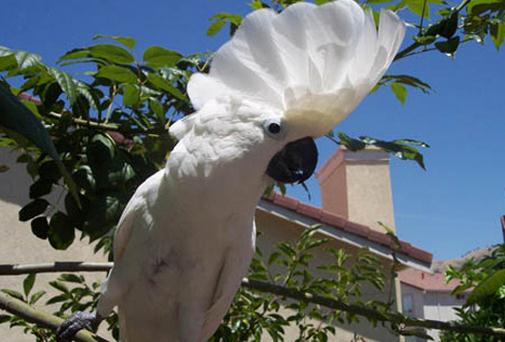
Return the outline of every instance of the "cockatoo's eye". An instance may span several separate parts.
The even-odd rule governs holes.
[[[264,121],[263,126],[265,130],[268,135],[274,138],[281,136],[282,130],[282,124],[280,119],[268,119]]]

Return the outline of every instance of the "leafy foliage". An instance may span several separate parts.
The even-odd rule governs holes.
[[[466,262],[457,270],[453,267],[449,267],[446,273],[447,280],[457,279],[460,283],[453,291],[454,295],[462,294],[471,291],[463,308],[456,309],[459,320],[463,323],[488,327],[498,327],[505,328],[505,244],[501,244],[490,255],[480,260],[471,259]],[[499,341],[499,338],[487,336],[483,337],[445,332],[442,337],[442,341],[446,342],[453,341],[473,342],[482,341]]]
[[[358,138],[353,138],[342,132],[338,133],[338,139],[336,139],[333,132],[331,132],[326,136],[336,143],[345,147],[352,151],[357,151],[369,147],[375,147],[390,153],[396,157],[403,160],[414,160],[421,168],[425,169],[424,159],[422,154],[419,151],[417,147],[427,148],[429,145],[421,141],[410,139],[398,139],[391,141],[386,141],[365,136],[362,136]]]

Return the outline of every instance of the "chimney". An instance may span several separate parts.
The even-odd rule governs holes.
[[[351,221],[365,225],[377,231],[384,232],[384,228],[377,223],[379,221],[394,229],[395,227],[389,168],[389,155],[381,149],[375,148],[368,148],[357,152],[353,152],[344,148],[340,148],[321,168],[316,175],[320,184],[323,209],[344,217]]]

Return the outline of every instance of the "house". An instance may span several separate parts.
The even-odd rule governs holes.
[[[408,268],[399,272],[398,277],[401,285],[402,301],[402,312],[407,315],[418,318],[436,320],[445,322],[458,319],[455,309],[463,306],[471,289],[462,294],[454,295],[451,293],[460,282],[454,279],[449,282],[445,281],[445,272],[448,266],[459,268],[467,261],[471,259],[478,261],[492,254],[497,246],[489,246],[487,247],[477,248],[461,256],[463,257],[433,262],[430,273],[417,269]],[[427,333],[435,342],[440,341],[439,331],[435,330],[428,330]],[[417,337],[408,337],[405,342],[420,342],[427,340]],[[501,221],[503,230],[504,219],[502,216]]]
[[[387,273],[391,268],[393,257],[390,238],[376,221],[380,221],[394,229],[395,225],[390,180],[388,153],[375,149],[366,150],[355,153],[341,148],[321,168],[317,174],[321,186],[322,208],[314,207],[294,199],[276,194],[259,202],[256,213],[257,229],[263,233],[258,240],[258,247],[263,251],[263,255],[269,255],[277,242],[296,240],[303,230],[316,224],[321,224],[320,233],[330,238],[331,247],[342,248],[353,256],[364,247],[378,257]],[[15,155],[4,150],[0,154],[0,165],[7,165],[11,167],[11,171],[0,174],[0,227],[0,263],[34,263],[46,261],[69,260],[104,261],[102,255],[95,255],[87,244],[78,241],[66,251],[53,251],[46,242],[35,238],[30,231],[29,224],[17,222],[17,213],[20,207],[28,202],[27,190],[30,183],[29,177],[24,170],[24,166],[15,164]],[[388,342],[401,340],[383,328],[373,328],[365,319],[360,324],[339,326],[337,336],[330,339],[332,341],[350,341],[359,340]],[[432,258],[431,254],[413,246],[407,242],[401,241],[401,250],[395,254],[402,266],[429,273]],[[6,325],[0,325],[0,335],[3,339],[22,342],[34,340],[30,337],[23,336],[19,328],[10,330]],[[22,277],[0,277],[0,288],[21,288]],[[386,300],[387,295],[372,288],[364,288],[363,299]],[[400,284],[396,279],[393,285],[398,311],[401,307]],[[317,250],[314,255],[316,263],[328,263],[327,256],[322,250]],[[294,340],[296,332],[295,328],[286,330],[286,341]],[[52,275],[39,275],[37,282],[42,287]],[[104,274],[95,274],[91,279],[102,279]],[[315,276],[319,272],[314,270]]]
[[[402,300],[402,312],[407,315],[418,318],[445,321],[457,320],[458,318],[454,309],[462,306],[466,300],[466,294],[456,295],[452,295],[452,291],[460,282],[453,280],[446,284],[444,273],[438,272],[426,272],[410,268],[399,272],[399,278],[401,286]],[[428,330],[427,333],[434,341],[440,341],[439,331],[435,330]],[[427,341],[419,337],[407,337],[406,342],[416,342]]]

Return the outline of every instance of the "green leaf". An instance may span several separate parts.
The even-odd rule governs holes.
[[[121,213],[121,205],[118,199],[112,196],[102,196],[89,208],[88,215],[88,220],[83,230],[90,236],[91,240],[94,240],[101,237],[109,231],[117,221]]]
[[[78,49],[73,49],[69,51],[68,51],[62,56],[58,59],[57,63],[60,64],[65,61],[77,59],[83,59],[91,56],[89,48],[76,48]]]
[[[15,58],[17,62],[17,66],[16,70],[21,71],[25,71],[25,70],[33,67],[37,67],[41,65],[41,57],[38,55],[24,51],[15,51],[5,47],[0,46],[0,57],[14,54]]]
[[[164,125],[166,120],[165,116],[165,112],[162,104],[158,101],[154,99],[150,99],[149,102],[149,107],[156,115],[159,121]]]
[[[424,36],[425,38],[432,37],[440,36],[444,37],[448,39],[452,37],[455,33],[457,29],[459,15],[457,11],[453,11],[450,15],[435,23],[429,26],[428,27],[423,34],[422,37]]]
[[[46,292],[47,291],[41,290],[36,292],[30,297],[29,304],[31,305],[36,304],[40,298],[46,294]]]
[[[96,89],[91,88],[90,86],[80,81],[75,81],[77,88],[76,88],[79,95],[83,96],[87,101],[90,106],[93,110],[98,111],[100,101],[96,94]]]
[[[84,277],[79,275],[73,274],[63,274],[59,276],[59,279],[66,282],[75,283],[81,284],[84,283]]]
[[[385,141],[364,136],[358,138],[367,145],[379,147],[385,151],[391,153],[396,157],[403,160],[411,160],[416,161],[419,166],[425,171],[425,167],[423,155],[416,148],[411,146],[415,144],[409,143],[410,139],[402,139],[391,141]],[[429,146],[424,143],[418,142],[417,146]]]
[[[413,37],[414,41],[422,45],[428,45],[434,42],[437,38],[436,36],[432,35],[423,35],[419,36],[415,36]]]
[[[490,11],[497,11],[505,9],[505,3],[501,0],[471,0],[467,6],[467,10],[468,16],[478,16],[485,12]]]
[[[96,184],[96,182],[91,169],[90,166],[86,165],[82,165],[74,172],[72,176],[76,183],[77,184],[82,188],[88,191],[94,191]]]
[[[149,73],[147,77],[149,81],[150,82],[156,87],[161,90],[167,92],[176,98],[183,101],[186,101],[186,96],[182,93],[176,88],[172,86],[169,82],[160,76],[158,75],[153,73]]]
[[[118,42],[131,49],[135,48],[136,42],[132,37],[119,36],[117,35],[110,35],[96,34],[92,39],[94,40],[106,38],[111,39]]]
[[[19,292],[14,290],[8,289],[1,289],[0,291],[7,294],[8,295],[17,299],[24,301],[24,299],[23,295]]]
[[[405,0],[405,2],[409,10],[414,13],[421,17],[423,15],[425,19],[430,17],[429,5],[429,1],[427,0]],[[423,7],[424,9],[424,16],[423,14]]]
[[[68,299],[67,295],[63,294],[51,298],[44,304],[49,305],[57,303],[66,301]]]
[[[408,92],[406,88],[403,84],[395,82],[390,85],[391,89],[398,100],[402,105],[405,104],[406,98],[408,94]]]
[[[43,213],[47,208],[49,204],[45,199],[35,199],[22,208],[19,212],[19,220],[24,222],[29,220]]]
[[[57,69],[53,68],[48,68],[48,72],[54,77],[67,97],[68,100],[71,105],[76,101],[77,91],[77,86],[72,77],[71,77],[66,73]]]
[[[230,24],[230,33],[233,34],[237,27],[241,24],[242,18],[240,15],[221,12],[223,13],[218,13],[214,15],[210,18],[212,21],[207,31],[207,36],[213,36],[217,34],[227,22]]]
[[[104,167],[108,163],[112,161],[117,151],[117,147],[114,141],[108,134],[104,133],[99,133],[94,135],[90,143],[87,148],[87,152],[88,162],[92,169],[96,170]]]
[[[31,221],[31,227],[32,233],[36,236],[41,239],[47,239],[48,235],[49,229],[50,228],[46,217],[37,217]]]
[[[123,104],[126,106],[134,106],[138,104],[140,100],[140,91],[138,87],[138,86],[130,84],[125,84],[123,88]]]
[[[221,31],[221,30],[226,23],[225,21],[215,21],[209,25],[207,32],[207,35],[210,37],[214,36]]]
[[[379,221],[378,220],[378,224],[386,230],[386,235],[388,235],[392,241],[394,246],[394,250],[399,251],[401,251],[401,244],[399,239],[395,233],[394,229],[391,227]]]
[[[10,55],[0,56],[0,71],[8,70],[17,67],[17,61],[14,54],[8,54]]]
[[[430,85],[413,76],[400,74],[401,75],[387,75],[383,76],[380,82],[381,84],[385,84],[391,82],[399,83],[416,88],[420,90],[424,93],[430,93],[432,89],[431,89]]]
[[[41,197],[51,192],[52,186],[52,182],[41,178],[31,185],[29,189],[29,195],[31,199],[33,199]]]
[[[505,39],[505,21],[498,23],[494,23],[490,26],[490,30],[491,38],[496,48],[499,50],[500,47]]]
[[[114,81],[122,83],[136,83],[137,77],[131,70],[124,67],[113,65],[108,65],[100,68],[98,72],[96,73],[95,77],[100,77],[108,79]]]
[[[154,68],[165,67],[173,67],[182,57],[182,55],[175,51],[166,49],[158,46],[153,46],[146,49],[143,56],[143,60],[147,63],[146,64]]]
[[[47,180],[52,182],[56,182],[61,178],[61,174],[59,172],[58,166],[56,162],[52,160],[47,160],[40,165],[39,170],[38,172],[41,179]]]
[[[61,212],[57,212],[51,217],[50,224],[50,228],[48,234],[48,238],[50,243],[53,248],[60,250],[65,250],[73,243],[75,236],[74,228],[71,223],[67,215],[66,215]]]
[[[487,297],[493,295],[497,294],[498,290],[505,284],[505,269],[501,269],[493,273],[477,285],[469,296],[467,300],[466,305],[471,305],[477,303]]]
[[[6,323],[6,322],[10,321],[11,317],[14,317],[9,315],[2,315],[4,314],[0,315],[0,324]]]
[[[439,51],[448,55],[451,56],[454,54],[458,47],[460,42],[460,37],[458,36],[454,36],[456,37],[451,38],[446,41],[442,42],[437,42],[436,41],[435,46]]]
[[[28,297],[32,289],[35,282],[36,276],[36,274],[35,273],[31,273],[24,279],[23,284],[23,288],[25,296]]]
[[[113,63],[120,64],[129,64],[135,61],[134,57],[126,50],[118,46],[110,44],[100,44],[89,47],[89,52],[92,57],[101,58]]]
[[[358,139],[352,138],[346,134],[342,132],[338,132],[338,136],[340,140],[340,144],[343,145],[352,151],[357,151],[365,148],[366,144]]]

